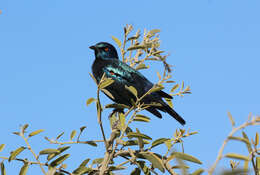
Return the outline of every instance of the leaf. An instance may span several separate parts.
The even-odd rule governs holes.
[[[30,137],[34,136],[44,131],[44,129],[41,129],[34,131],[29,134],[29,138]]]
[[[171,149],[173,145],[171,141],[172,140],[168,140],[164,142],[168,149],[169,151]]]
[[[121,127],[121,131],[123,131],[125,127],[125,115],[121,113],[119,113],[120,127],[121,125],[120,129]]]
[[[255,145],[256,147],[259,143],[259,137],[258,132],[256,132],[255,141]],[[0,147],[1,148],[1,145]],[[1,152],[1,149],[0,150]]]
[[[235,126],[235,123],[232,116],[230,112],[228,112],[228,116],[233,127]]]
[[[246,156],[235,153],[229,153],[224,156],[226,157],[235,159],[249,161],[250,159]]]
[[[140,137],[138,137],[138,141],[139,149],[142,150],[143,150],[144,146],[144,143],[142,138]],[[136,128],[136,133],[140,134],[140,130],[139,132],[138,128]]]
[[[95,147],[97,147],[97,144],[93,141],[86,141],[85,143]]]
[[[231,140],[236,140],[241,141],[247,144],[249,143],[247,139],[239,137],[231,136],[227,138]]]
[[[56,139],[57,140],[65,133],[63,132],[57,136]]]
[[[151,175],[150,170],[147,166],[146,167],[145,161],[136,161],[136,162],[140,168],[141,168],[145,175]]]
[[[1,144],[0,147],[0,152],[4,149],[5,145],[6,144]]]
[[[21,129],[21,133],[24,134],[29,125],[27,124],[26,124],[22,126]]]
[[[256,157],[256,166],[259,171],[260,169],[260,157]]]
[[[158,29],[155,29],[148,31],[153,34],[158,33],[161,31]]]
[[[89,98],[86,102],[86,106],[88,106],[93,102],[96,100],[96,99],[92,97],[93,98]]]
[[[137,91],[133,86],[129,86],[129,88],[126,84],[125,87],[125,88],[131,92],[136,98],[137,96]]]
[[[175,90],[179,88],[179,84],[175,84],[177,85],[174,85],[170,92],[174,92]]]
[[[119,48],[121,48],[121,44],[122,45],[120,40],[117,38],[113,36],[112,35],[112,39],[115,41]]]
[[[19,175],[26,175],[27,171],[28,171],[29,165],[28,163],[25,163],[21,169]]]
[[[12,152],[11,153],[11,154],[8,160],[10,163],[10,161],[15,159],[17,155],[18,155],[25,149],[27,148],[23,147],[19,147],[19,148]]]
[[[145,69],[149,68],[149,67],[142,63],[143,64],[138,64],[138,66],[134,69],[138,70]]]
[[[83,132],[86,128],[86,126],[82,126],[80,129],[80,132]]]
[[[146,158],[147,160],[151,162],[154,168],[158,168],[160,171],[164,173],[165,171],[163,163],[161,159],[151,152],[141,152],[138,154],[140,154]]]
[[[72,140],[75,136],[77,132],[75,131],[77,130],[73,130],[70,135],[70,140]]]
[[[250,154],[252,151],[251,145],[248,137],[245,132],[242,131],[243,138],[245,138],[248,142],[247,141],[246,145]]]
[[[147,122],[150,122],[150,118],[149,117],[142,115],[138,114],[134,117],[133,121]]]
[[[110,78],[105,79],[103,82],[102,80],[98,86],[98,88],[102,90],[103,89],[110,85],[114,82],[114,80]]]
[[[165,98],[166,101],[171,108],[173,108],[173,104],[171,99],[167,98]]]
[[[131,173],[130,175],[141,175],[141,170],[139,168],[135,168]]]
[[[99,164],[101,164],[103,162],[103,158],[98,158],[96,159],[95,159],[92,161],[92,165]]]
[[[141,133],[129,132],[127,135],[128,138],[133,138],[133,137],[137,138],[140,137],[145,139],[152,140],[152,138],[146,135]]]
[[[200,169],[197,170],[192,173],[191,175],[201,175],[204,171],[204,170],[200,168]]]
[[[144,49],[147,48],[143,45],[133,45],[135,46],[131,46],[126,50],[128,51],[140,49]]]
[[[65,151],[71,147],[69,146],[63,146],[65,147],[61,147],[56,150],[59,151],[55,153],[54,151],[54,153],[50,153],[47,157],[48,162],[49,161],[53,158]]]
[[[138,145],[138,141],[136,140],[128,140],[122,143],[124,144],[122,145],[127,146],[134,146]],[[143,140],[144,145],[145,144],[149,144],[150,142],[146,140]]]
[[[87,173],[91,173],[93,170],[90,168],[83,166],[81,166],[79,167],[73,171],[73,175],[82,175]]]
[[[196,158],[188,154],[179,152],[173,152],[167,159],[167,161],[169,161],[176,157],[177,158],[183,160],[184,160],[195,163],[200,164],[202,164],[202,162]]]
[[[1,171],[1,175],[6,175],[6,170],[3,162],[1,162],[0,165]]]
[[[115,103],[113,104],[109,104],[104,107],[107,108],[113,108],[120,109],[129,108],[129,106],[123,104],[119,104]]]
[[[236,169],[234,170],[227,170],[222,172],[221,175],[247,175],[248,173],[248,171],[246,171],[243,169]]]
[[[163,89],[164,89],[163,85],[157,85],[153,87],[149,90],[149,94],[153,93],[154,92],[159,91]]]
[[[103,94],[104,93],[112,99],[115,99],[113,95],[107,90],[106,89],[102,89]]]
[[[158,138],[160,139],[156,139],[156,140],[152,142],[152,144],[151,148],[155,147],[166,142],[167,141],[171,139],[165,138]]]
[[[58,158],[50,163],[51,168],[52,167],[56,167],[57,166],[67,159],[70,155],[71,154],[66,154],[64,155],[63,155]]]
[[[80,165],[81,166],[86,166],[90,160],[89,158],[85,159]]]
[[[45,149],[39,152],[39,155],[52,154],[60,153],[60,151],[56,149],[48,148],[50,149]]]

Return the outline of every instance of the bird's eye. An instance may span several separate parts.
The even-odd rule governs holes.
[[[106,47],[103,49],[107,52],[110,50],[108,49],[110,48]]]

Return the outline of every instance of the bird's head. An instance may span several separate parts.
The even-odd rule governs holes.
[[[94,50],[95,52],[95,54],[96,58],[107,59],[118,59],[118,55],[116,50],[114,46],[108,43],[104,42],[100,42],[95,45],[89,47],[89,48]]]

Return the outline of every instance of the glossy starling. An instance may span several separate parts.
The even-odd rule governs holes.
[[[94,45],[89,48],[95,50],[95,60],[92,66],[92,72],[98,83],[105,72],[106,77],[114,79],[114,82],[110,85],[104,88],[111,93],[114,99],[107,95],[110,99],[119,104],[124,104],[128,106],[132,106],[131,99],[137,100],[136,98],[129,90],[124,87],[127,86],[133,86],[137,91],[139,98],[143,95],[150,89],[153,87],[153,83],[152,83],[145,77],[142,74],[125,63],[119,60],[117,52],[113,45],[105,42],[101,42]],[[152,93],[146,96],[141,102],[146,104],[150,104],[154,102],[162,104],[159,106],[152,106],[145,109],[161,119],[162,117],[161,113],[158,110],[166,112],[176,119],[179,122],[183,125],[185,124],[185,120],[174,111],[168,104],[164,102],[162,98],[167,98],[171,99],[173,97],[161,90]]]

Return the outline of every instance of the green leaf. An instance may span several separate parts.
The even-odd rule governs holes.
[[[256,167],[259,171],[260,169],[260,157],[256,157]]]
[[[21,169],[19,175],[26,175],[27,171],[28,171],[29,165],[28,163],[25,163]]]
[[[102,163],[104,158],[96,158],[98,159],[94,159],[92,162],[92,165],[99,164],[101,164]]]
[[[3,162],[1,162],[0,165],[1,171],[1,175],[6,175],[6,170]]]
[[[150,118],[146,116],[138,114],[133,118],[135,119],[132,121],[148,122],[150,122]]]
[[[29,138],[30,137],[34,136],[44,131],[44,129],[41,129],[34,131],[29,134]]]
[[[51,168],[52,167],[56,167],[57,166],[67,159],[70,155],[71,154],[66,154],[64,155],[63,155],[58,158],[50,163]]]
[[[188,154],[180,152],[174,152],[171,154],[172,155],[168,157],[167,160],[168,161],[173,160],[171,159],[175,158],[188,161],[191,162],[199,164],[202,164],[202,162],[196,158]]]
[[[204,171],[204,170],[200,168],[200,169],[197,170],[192,173],[191,175],[201,175]]]
[[[129,106],[123,104],[119,104],[115,103],[113,104],[109,104],[104,107],[107,108],[113,108],[120,109],[129,108]]]
[[[166,142],[167,141],[171,139],[165,138],[160,138],[152,142],[152,144],[151,148],[155,147]]]
[[[141,170],[139,168],[135,168],[131,173],[130,175],[141,175]]]
[[[23,147],[19,147],[19,148],[12,152],[11,153],[11,154],[8,160],[10,163],[10,161],[15,159],[17,155],[18,155],[25,149],[27,148]]]
[[[95,147],[97,147],[97,144],[93,141],[86,141],[85,143]]]
[[[86,126],[82,126],[80,129],[81,134],[86,128]]]
[[[55,154],[60,153],[60,151],[56,149],[48,148],[50,149],[45,149],[39,152],[39,155],[51,154]]]
[[[6,144],[1,144],[0,147],[0,152],[4,149],[5,145]]]
[[[142,63],[141,64],[137,64],[139,65],[134,69],[138,70],[145,69],[149,68],[149,67]]]
[[[138,141],[139,149],[142,150],[143,150],[144,146],[144,143],[142,138],[140,137],[138,137]],[[138,129],[137,127],[136,129],[136,133],[141,134],[139,130]]]
[[[113,36],[112,35],[112,39],[115,41],[119,48],[121,48],[121,44],[122,45],[120,40],[117,38]]]
[[[236,140],[241,141],[247,144],[250,142],[247,140],[247,139],[239,137],[231,136],[227,138],[231,139],[229,140]]]
[[[131,46],[126,50],[128,51],[140,49],[144,49],[147,48],[143,45],[133,45],[135,46]]]
[[[125,88],[131,92],[136,98],[137,96],[137,91],[133,86],[129,86],[129,87],[125,85]]]
[[[82,166],[79,167],[73,171],[73,175],[82,175],[87,173],[91,173],[93,170],[90,168]]]
[[[253,151],[248,137],[245,132],[242,131],[243,138],[245,138],[248,142],[246,144],[249,154],[250,153]]]
[[[164,173],[165,171],[163,163],[161,159],[151,152],[141,152],[138,154],[140,154],[146,158],[147,160],[151,162],[154,168],[158,168],[160,171]]]
[[[236,169],[234,170],[230,170],[224,171],[220,174],[223,175],[247,175],[248,173],[249,172],[242,169]]]
[[[158,29],[155,29],[148,31],[153,34],[158,33],[161,31]]]
[[[70,140],[72,140],[75,136],[77,132],[75,131],[77,130],[73,130],[70,135]]]
[[[255,141],[255,145],[256,147],[259,143],[259,137],[258,132],[256,132]],[[1,145],[0,147],[1,148]],[[1,152],[1,149],[0,150]]]
[[[163,85],[154,85],[156,86],[152,87],[153,88],[149,90],[149,94],[153,93],[154,92],[160,91],[160,90],[164,89]]]
[[[122,145],[127,146],[134,146],[138,145],[138,141],[136,140],[128,140],[122,143],[124,144]],[[150,142],[146,140],[143,140],[144,145],[145,144],[149,144]]]
[[[164,142],[166,146],[168,149],[169,151],[171,149],[173,145],[171,140],[168,140]]]
[[[174,92],[175,90],[179,88],[179,84],[175,84],[177,85],[174,85],[170,92]]]
[[[113,95],[107,90],[105,89],[100,90],[112,99],[114,100],[115,99]]]
[[[132,137],[136,138],[140,137],[144,139],[151,140],[152,140],[152,138],[146,135],[141,133],[129,132],[127,135],[128,138],[134,138]]]
[[[61,147],[57,149],[59,151],[55,153],[56,152],[48,154],[47,159],[49,161],[53,158],[65,151],[71,147],[69,146],[63,146],[65,147]]]
[[[120,127],[121,125],[120,129],[121,127],[121,131],[123,131],[125,127],[125,115],[121,113],[119,113]]]
[[[57,140],[65,133],[63,132],[57,136],[56,139]]]
[[[86,102],[86,106],[88,106],[93,102],[96,100],[96,99],[92,97],[93,98],[89,98]]]
[[[234,121],[232,116],[230,112],[228,112],[228,116],[233,127],[235,126],[235,121]]]
[[[29,125],[27,124],[26,124],[22,126],[21,129],[22,134],[24,134]]]
[[[103,82],[102,80],[98,86],[100,90],[101,88],[101,90],[112,84],[114,81],[113,79],[109,78],[105,79]]]
[[[86,166],[90,160],[89,158],[85,159],[80,165],[81,166]]]
[[[224,156],[226,157],[235,159],[249,161],[250,159],[246,156],[235,153],[229,153]]]

